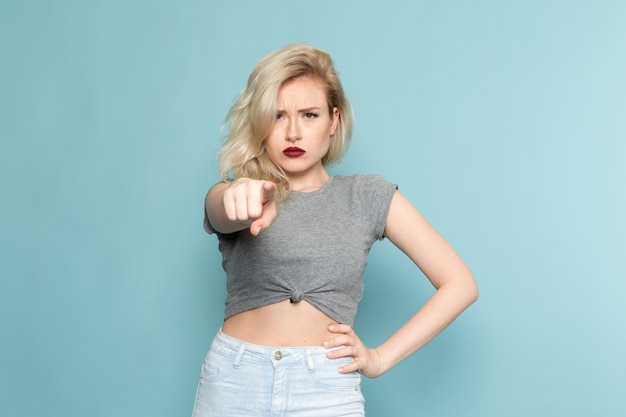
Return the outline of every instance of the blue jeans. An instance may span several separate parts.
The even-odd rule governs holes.
[[[246,343],[228,336],[220,331],[215,337],[203,365],[192,417],[243,417],[247,416],[262,417],[364,417],[364,400],[360,389],[361,375],[357,372],[341,375],[337,370],[340,366],[352,362],[353,358],[329,359],[325,356],[328,350],[322,347],[268,347]]]

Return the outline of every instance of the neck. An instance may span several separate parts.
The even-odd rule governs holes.
[[[328,181],[330,177],[328,173],[324,169],[320,173],[313,176],[304,177],[292,176],[289,178],[290,182],[289,188],[291,191],[306,192],[311,192],[316,190],[322,187]]]

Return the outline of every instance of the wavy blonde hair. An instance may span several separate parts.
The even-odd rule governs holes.
[[[322,160],[324,166],[339,162],[348,148],[352,132],[352,110],[335,69],[330,55],[323,51],[307,45],[292,45],[280,49],[264,57],[255,67],[249,77],[247,84],[230,110],[224,123],[228,129],[225,142],[219,155],[222,180],[229,181],[244,177],[271,181],[276,183],[278,193],[277,200],[283,200],[288,194],[289,178],[281,168],[270,160],[266,152],[264,143],[275,123],[277,98],[280,88],[288,81],[301,77],[309,77],[319,80],[325,89],[329,111],[332,117],[334,107],[338,109],[339,117],[337,128],[331,140],[329,150]]]

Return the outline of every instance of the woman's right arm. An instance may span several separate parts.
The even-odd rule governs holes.
[[[225,234],[231,233],[250,228],[251,233],[256,236],[260,231],[269,227],[276,216],[276,206],[274,198],[276,186],[273,182],[245,178],[241,178],[229,183],[221,182],[213,186],[206,195],[205,206],[209,222],[215,231]]]

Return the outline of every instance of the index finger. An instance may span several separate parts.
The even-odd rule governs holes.
[[[262,204],[265,204],[274,200],[276,186],[273,182],[269,181],[267,181],[263,184],[262,191]]]

